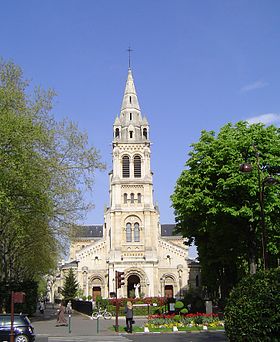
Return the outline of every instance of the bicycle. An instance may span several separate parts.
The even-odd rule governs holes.
[[[112,313],[108,312],[106,308],[104,309],[99,308],[98,311],[93,312],[91,318],[96,320],[97,319],[101,318],[102,317],[107,320],[112,318]]]

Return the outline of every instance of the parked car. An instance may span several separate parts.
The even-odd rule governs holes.
[[[26,315],[20,314],[15,314],[14,317],[14,325],[13,323],[14,331],[14,341],[17,342],[31,342],[35,341],[35,338],[34,329],[30,321]],[[0,341],[10,341],[11,325],[11,315],[9,314],[0,314]]]

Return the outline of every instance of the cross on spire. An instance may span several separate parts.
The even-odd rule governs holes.
[[[128,63],[129,61],[128,65],[130,70],[131,66],[131,52],[133,51],[129,45],[129,48],[127,49],[129,58],[129,59]]]

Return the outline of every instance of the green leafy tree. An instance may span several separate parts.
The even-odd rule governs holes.
[[[57,122],[52,115],[52,105],[55,94],[52,90],[45,91],[39,88],[31,89],[29,83],[23,79],[22,69],[11,62],[5,62],[0,59],[0,237],[0,252],[1,256],[0,267],[0,281],[8,283],[19,282],[28,279],[36,279],[55,267],[58,255],[63,251],[64,242],[76,221],[81,218],[91,206],[85,199],[83,194],[88,190],[92,190],[95,170],[104,168],[97,150],[88,144],[87,135],[79,130],[77,125],[68,120]]]
[[[74,272],[72,268],[70,268],[68,273],[65,278],[64,286],[62,290],[62,294],[65,299],[67,300],[74,299],[76,296],[78,292],[78,283],[75,276]]]
[[[202,131],[199,142],[193,144],[184,170],[177,181],[174,193],[171,197],[177,224],[177,230],[189,239],[189,245],[194,241],[197,247],[202,270],[202,281],[212,296],[218,296],[218,291],[223,298],[227,296],[230,290],[240,277],[249,272],[253,273],[262,258],[261,244],[262,231],[260,214],[258,174],[256,154],[253,144],[258,148],[260,165],[280,165],[280,129],[273,126],[266,127],[262,124],[256,124],[250,125],[246,122],[240,122],[235,125],[229,124],[225,125],[217,135],[213,132]],[[279,186],[265,187],[265,216],[271,267],[279,255],[279,241],[280,233],[279,218],[280,209]],[[254,166],[252,172],[245,174],[239,171],[239,167],[245,160]],[[260,174],[264,177],[268,176],[268,172],[265,170]]]

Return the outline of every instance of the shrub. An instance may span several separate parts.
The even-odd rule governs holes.
[[[188,309],[186,308],[184,308],[180,310],[180,313],[183,314],[187,314],[188,313]]]
[[[243,278],[240,282],[232,291],[227,302],[225,310],[225,327],[226,333],[230,341],[279,341],[280,337],[280,268],[275,270],[265,271]]]
[[[180,322],[181,318],[180,315],[175,315],[174,318],[175,323],[176,322]]]
[[[194,317],[194,323],[198,325],[202,324],[204,321],[203,316],[198,315]]]
[[[96,307],[106,308],[109,304],[109,300],[108,299],[104,299],[100,296],[97,296],[96,299]]]
[[[175,309],[182,309],[184,307],[184,303],[181,301],[176,301],[175,304]]]
[[[189,291],[185,293],[184,300],[184,304],[189,308],[189,312],[195,313],[198,312],[205,312],[205,303],[201,296],[200,291],[198,290],[190,289]]]

